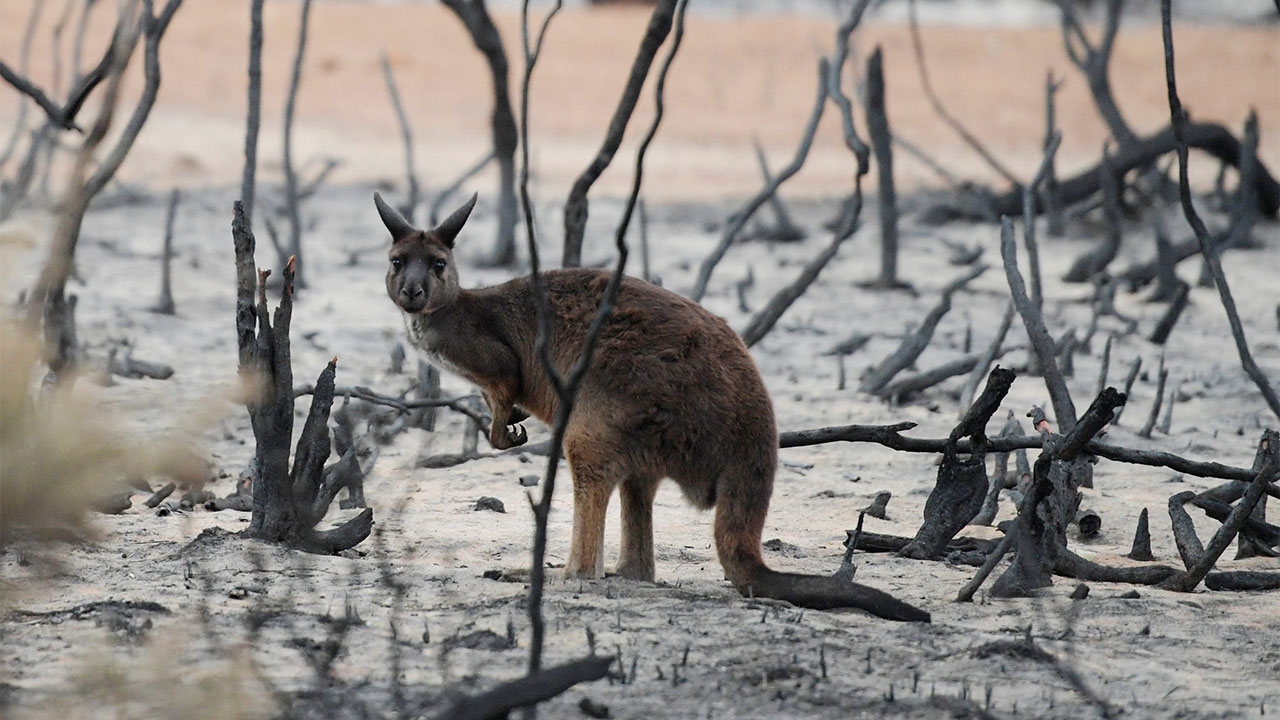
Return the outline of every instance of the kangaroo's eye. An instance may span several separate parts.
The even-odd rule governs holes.
[[[402,269],[403,265],[403,260],[399,258],[391,259],[391,266],[394,271],[398,271]]]
[[[442,259],[436,259],[433,264],[433,270],[437,273],[441,273],[445,270],[446,266],[446,261]]]

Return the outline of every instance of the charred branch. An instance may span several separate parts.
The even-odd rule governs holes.
[[[386,53],[382,52],[379,58],[384,79],[400,131],[405,156],[407,197],[404,203],[399,209],[402,215],[412,221],[419,201],[419,187],[416,175],[414,160],[412,133],[404,109],[391,66]],[[446,5],[452,7],[447,1]]]
[[[263,8],[265,0],[252,0],[250,8],[250,25],[248,71],[248,92],[244,157],[245,159],[242,176],[240,201],[244,204],[247,220],[252,223],[255,202],[255,192],[258,136],[260,127],[261,109],[261,60],[263,40]]]
[[[1054,344],[1045,326],[1039,309],[1034,306],[1026,292],[1026,288],[1016,262],[1016,250],[1013,227],[1010,218],[1006,216],[1002,218],[1001,239],[1002,256],[1013,302],[1021,316],[1051,399],[1059,425],[1067,431],[1076,423],[1076,412],[1062,375],[1057,364]]]
[[[292,153],[292,137],[297,94],[300,85],[307,40],[311,0],[303,0],[300,10],[298,37],[283,117],[283,160],[285,213],[289,223],[289,237],[285,253],[279,259],[283,265],[289,257],[294,262],[296,282],[299,288],[305,288],[306,284],[301,244],[302,227],[298,181]]]
[[[1009,391],[1017,374],[1009,369],[997,367],[989,376],[985,389],[950,434],[934,488],[925,504],[924,520],[912,542],[901,551],[902,555],[922,559],[936,559],[955,534],[972,520],[981,508],[988,488],[985,463],[986,443],[985,427]],[[961,437],[970,437],[972,451],[966,458],[960,458],[956,446]]]
[[[963,288],[987,269],[987,265],[977,265],[965,275],[953,281],[943,289],[940,301],[926,316],[919,327],[905,338],[897,350],[864,375],[860,382],[860,388],[863,392],[876,393],[883,389],[899,372],[912,365],[928,345],[938,324],[951,308],[951,298],[953,294]]]
[[[489,67],[493,83],[494,103],[491,114],[492,158],[496,159],[499,167],[498,210],[498,225],[494,251],[490,261],[492,265],[505,267],[514,265],[516,258],[515,228],[518,214],[516,191],[515,153],[519,144],[519,135],[510,98],[509,85],[509,64],[501,36],[487,11],[485,0],[444,0],[444,4],[457,15],[464,25]]]
[[[158,301],[152,309],[155,313],[170,315],[174,314],[175,310],[171,284],[171,270],[173,253],[172,247],[174,224],[180,192],[175,187],[170,194],[167,209],[161,259],[161,287]]]
[[[1244,371],[1255,383],[1273,413],[1280,418],[1280,400],[1267,377],[1257,365],[1249,349],[1234,301],[1217,253],[1213,249],[1207,229],[1193,206],[1188,177],[1188,147],[1191,143],[1191,127],[1177,95],[1170,10],[1170,0],[1162,0],[1161,5],[1166,78],[1172,128],[1179,164],[1179,193],[1184,213],[1199,242],[1204,259],[1220,295]],[[1270,187],[1273,193],[1271,209],[1263,209],[1273,216],[1280,201],[1280,190],[1272,178]],[[1270,177],[1259,162],[1258,169],[1259,180]],[[1232,160],[1238,160],[1240,154],[1238,144]],[[1264,198],[1263,189],[1259,188],[1260,203]]]
[[[717,245],[699,267],[698,275],[689,297],[699,303],[705,295],[711,274],[754,214],[777,190],[780,185],[798,172],[808,155],[828,98],[828,61],[824,58],[819,61],[818,89],[816,101],[797,150],[791,162],[776,175],[773,180],[754,196],[740,209],[733,214],[722,233]]]
[[[459,701],[446,711],[436,716],[436,720],[470,720],[482,718],[506,717],[513,710],[534,705],[557,696],[578,684],[598,680],[605,677],[614,661],[613,657],[590,656],[586,658],[529,674],[516,680],[504,683],[485,693]]]
[[[886,110],[882,52],[878,45],[867,61],[866,88],[866,110],[868,131],[877,167],[879,194],[877,200],[881,238],[881,268],[879,277],[870,286],[881,288],[897,288],[902,286],[897,277],[898,231],[898,213],[893,173],[892,138]]]
[[[562,267],[575,267],[581,264],[581,253],[588,213],[588,192],[593,184],[610,164],[621,143],[627,125],[633,113],[654,58],[670,32],[679,0],[657,0],[623,92],[600,149],[592,162],[575,181],[565,205],[564,216],[565,237]]]

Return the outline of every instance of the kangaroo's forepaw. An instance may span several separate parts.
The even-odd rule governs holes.
[[[517,424],[513,425],[508,425],[503,428],[501,433],[495,433],[491,439],[491,443],[495,449],[504,450],[520,446],[526,443],[528,438],[526,429],[522,425]]]

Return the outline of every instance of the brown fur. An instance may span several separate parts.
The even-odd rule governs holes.
[[[621,495],[622,539],[617,575],[640,580],[654,580],[652,505],[658,482],[667,477],[677,482],[688,500],[699,509],[715,508],[715,544],[727,578],[744,594],[781,598],[811,607],[857,606],[893,619],[928,620],[926,614],[874,590],[833,578],[776,573],[765,566],[761,552],[761,538],[776,469],[778,440],[770,398],[759,373],[738,335],[721,319],[690,300],[635,278],[624,278],[613,310],[602,331],[564,435],[564,450],[572,471],[574,492],[573,538],[565,576],[594,578],[603,576],[604,521],[608,502],[616,487]],[[557,413],[557,399],[536,352],[536,306],[530,278],[522,277],[491,288],[461,290],[452,254],[453,242],[475,199],[432,231],[415,230],[375,195],[379,210],[394,238],[386,282],[389,297],[403,309],[410,340],[440,366],[463,376],[480,387],[494,417],[489,438],[494,448],[505,449],[526,441],[522,427],[509,424],[515,405],[549,424]],[[581,268],[542,273],[554,322],[549,344],[557,369],[565,375],[576,362],[608,281],[607,273]]]

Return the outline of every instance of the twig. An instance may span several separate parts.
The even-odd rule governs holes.
[[[492,150],[482,158],[463,172],[455,181],[438,193],[433,201],[428,214],[428,221],[433,226],[438,224],[440,212],[446,200],[459,191],[464,184],[484,169],[496,156]]]
[[[1000,349],[1011,325],[1015,312],[1015,305],[1010,301],[1007,305],[1006,310],[996,334],[987,348],[978,359],[973,368],[961,391],[959,404],[961,417],[971,402],[978,385],[987,374],[992,363],[1000,353]]]
[[[491,115],[492,152],[490,157],[497,160],[499,168],[499,182],[497,208],[498,222],[494,252],[485,264],[502,267],[513,266],[516,260],[516,246],[515,229],[518,213],[516,191],[515,153],[519,144],[519,135],[511,104],[509,88],[509,65],[502,37],[487,10],[484,0],[444,0],[444,4],[456,14],[463,23],[476,46],[487,62],[493,82],[494,103]],[[432,224],[435,224],[436,209],[432,210]]]
[[[1192,591],[1212,568],[1226,548],[1238,533],[1263,495],[1268,484],[1280,478],[1280,464],[1277,460],[1280,454],[1275,447],[1267,448],[1267,458],[1245,494],[1232,510],[1229,516],[1193,565],[1188,568],[1187,572],[1178,574],[1166,582],[1162,587],[1187,592]]]
[[[591,187],[608,166],[620,145],[628,123],[633,113],[653,61],[660,47],[670,32],[678,0],[657,0],[619,102],[597,155],[576,180],[570,191],[564,210],[564,247],[562,267],[575,267],[581,264],[581,251],[588,213],[587,195]]]
[[[1139,437],[1150,438],[1152,432],[1158,417],[1161,406],[1165,387],[1168,376],[1168,371],[1164,366],[1164,361],[1162,356],[1158,373],[1158,378],[1156,391],[1148,418],[1144,425],[1137,433]]]
[[[173,315],[175,311],[175,307],[171,287],[172,243],[176,210],[180,194],[178,189],[174,188],[170,194],[166,215],[162,254],[161,283],[160,297],[156,305],[152,309],[155,313]]]
[[[401,208],[401,213],[412,222],[419,199],[419,188],[415,172],[412,134],[396,84],[391,66],[385,51],[382,51],[379,58],[385,82],[400,129],[402,142],[404,147],[406,169],[407,197]]]
[[[334,389],[335,396],[348,397],[391,408],[407,413],[415,409],[447,407],[477,422],[483,427],[487,427],[490,421],[488,417],[470,407],[467,401],[470,396],[451,398],[425,398],[411,399],[397,398],[377,393],[363,386],[339,386]],[[295,386],[292,391],[294,397],[315,393],[315,386],[309,383]]]
[[[1055,358],[1054,344],[1046,329],[1040,312],[1027,297],[1025,285],[1017,267],[1013,225],[1008,216],[1003,216],[1002,220],[1001,237],[1002,254],[1013,301],[1021,316],[1051,399],[1059,426],[1066,432],[1076,423],[1076,412]]]
[[[1048,140],[1040,165],[1037,169],[1030,184],[1026,186],[1022,194],[1025,241],[1028,257],[1030,272],[1031,302],[1038,311],[1043,308],[1042,274],[1040,268],[1038,246],[1035,235],[1035,219],[1032,207],[1039,185],[1047,179],[1052,171],[1054,158],[1061,141],[1061,133],[1054,133]]]
[[[866,109],[867,125],[877,167],[879,196],[877,200],[881,235],[881,273],[872,286],[880,288],[896,288],[902,286],[897,277],[898,231],[898,211],[894,184],[891,134],[885,104],[885,88],[881,47],[877,46],[867,61],[866,84]]]
[[[33,0],[32,5],[23,34],[19,55],[18,74],[25,75],[28,71],[31,45],[41,12],[45,4],[44,0]],[[14,127],[3,149],[0,153],[0,169],[6,164],[17,146],[18,141],[26,127],[26,115],[29,104],[25,96],[19,103]]]
[[[750,348],[766,336],[785,312],[808,288],[835,255],[841,244],[851,235],[842,228],[836,228],[831,242],[812,260],[806,264],[797,278],[774,295],[763,309],[755,315],[742,333],[743,342]],[[844,222],[857,223],[857,213],[847,218]]]
[[[260,127],[261,107],[261,59],[263,40],[263,12],[264,0],[252,0],[250,10],[249,56],[248,65],[248,106],[246,115],[245,156],[241,188],[241,201],[244,205],[247,219],[252,222],[255,203],[255,192],[258,136]]]
[[[1177,94],[1174,65],[1174,54],[1171,23],[1170,0],[1161,0],[1162,29],[1168,97],[1179,165],[1179,192],[1185,216],[1200,244],[1202,254],[1218,289],[1244,371],[1255,382],[1274,415],[1280,418],[1280,401],[1266,376],[1256,364],[1248,347],[1241,322],[1217,253],[1213,250],[1207,229],[1193,206],[1188,177],[1188,151],[1185,137],[1187,118]]]
[[[535,704],[557,696],[577,684],[602,679],[607,675],[614,658],[591,656],[542,671],[533,671],[529,675],[504,683],[485,693],[459,701],[448,710],[435,716],[436,720],[471,720],[483,718],[506,717],[510,711]]]
[[[299,289],[307,287],[301,245],[302,226],[300,217],[298,183],[293,162],[292,147],[293,122],[297,95],[300,84],[307,41],[309,17],[312,0],[303,0],[300,11],[298,37],[283,117],[283,168],[285,183],[285,211],[290,224],[290,233],[287,245],[287,256],[294,258],[296,283]]]
[[[944,107],[934,91],[930,81],[924,57],[917,16],[915,0],[909,0],[908,7],[909,25],[913,49],[922,86],[931,105],[940,118],[954,131],[1001,176],[1012,185],[1017,186],[1022,185],[1013,174],[1009,171],[953,116]]]
[[[1107,0],[1106,19],[1102,35],[1097,46],[1089,42],[1069,0],[1055,0],[1062,14],[1061,27],[1065,49],[1070,59],[1085,76],[1094,99],[1097,110],[1107,124],[1113,136],[1122,148],[1137,144],[1137,138],[1121,114],[1112,94],[1109,79],[1109,66],[1112,50],[1121,19],[1123,0]]]
[[[773,194],[781,184],[797,173],[803,165],[811,146],[828,97],[828,61],[824,58],[819,61],[819,74],[817,98],[798,148],[790,164],[785,167],[763,188],[740,209],[732,215],[723,232],[717,245],[699,267],[698,275],[689,297],[699,303],[705,295],[711,274],[752,216]]]
[[[832,442],[869,442],[879,444],[894,450],[910,452],[941,453],[946,449],[947,439],[905,437],[899,433],[915,428],[915,423],[906,422],[893,425],[847,425],[795,431],[780,432],[780,448],[810,446]],[[1120,462],[1168,468],[1188,475],[1246,481],[1251,480],[1257,475],[1252,470],[1210,462],[1189,460],[1167,452],[1132,449],[1092,440],[1084,450],[1089,454]],[[1007,452],[1019,449],[1038,449],[1044,446],[1044,440],[1036,434],[993,438],[988,440],[987,452]],[[956,445],[957,452],[970,452],[967,441],[961,440]]]
[[[896,350],[863,376],[860,382],[860,388],[863,392],[872,393],[878,392],[902,370],[913,364],[927,346],[938,324],[951,308],[951,296],[985,271],[988,266],[981,264],[976,266],[963,276],[954,280],[944,288],[938,304],[929,312],[916,330],[907,336]]]

